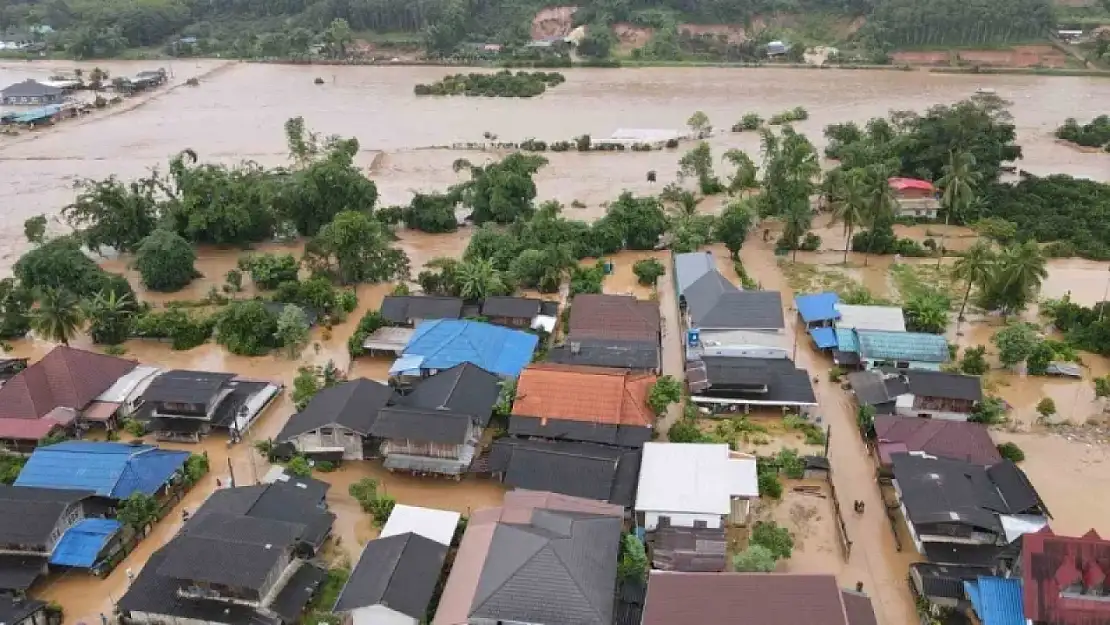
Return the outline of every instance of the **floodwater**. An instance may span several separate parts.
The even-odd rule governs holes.
[[[1089,118],[1099,114],[1110,95],[1110,82],[1084,78],[943,75],[920,72],[708,69],[569,70],[567,83],[533,100],[414,97],[411,87],[454,71],[446,68],[289,67],[216,61],[170,63],[171,85],[113,108],[45,130],[0,139],[0,268],[7,270],[27,246],[21,231],[24,219],[45,212],[55,233],[67,230],[57,214],[73,197],[73,183],[83,178],[142,176],[183,148],[195,149],[202,159],[233,163],[247,158],[270,166],[286,162],[283,121],[300,114],[314,131],[358,137],[363,150],[358,159],[378,185],[383,204],[406,203],[413,190],[438,190],[459,180],[449,165],[458,157],[484,162],[499,155],[446,149],[452,142],[479,141],[485,131],[511,141],[531,136],[550,141],[587,133],[602,138],[620,127],[681,128],[693,110],[703,110],[724,129],[748,111],[766,116],[801,104],[812,116],[798,127],[822,146],[821,129],[827,124],[958,100],[985,86],[1011,100],[1025,159],[1018,166],[1039,174],[1061,172],[1110,181],[1110,156],[1076,151],[1055,142],[1050,132],[1066,117]],[[827,380],[828,359],[812,350],[796,327],[790,288],[767,243],[761,242],[761,225],[741,254],[749,274],[765,288],[782,290],[789,330],[800,340],[795,360],[814,374],[822,419],[831,426],[830,454],[841,504],[865,500],[867,513],[845,519],[854,550],[846,562],[839,555],[829,500],[792,492],[768,514],[792,524],[802,543],[787,570],[834,572],[846,588],[861,582],[874,599],[881,625],[913,623],[913,610],[904,579],[912,553],[896,551],[870,461],[855,430],[854,407],[845,392]],[[1085,495],[1100,479],[1104,448],[1070,440],[1035,424],[1030,414],[1042,394],[1054,396],[1064,418],[1079,424],[1101,409],[1087,383],[1016,380],[1002,371],[990,375],[1000,394],[1013,404],[1019,431],[998,434],[1018,438],[1030,457],[1027,467],[1064,531],[1081,531],[1110,517],[1110,510],[1093,510]],[[364,311],[376,308],[391,285],[359,286],[359,308],[341,325],[313,330],[313,340],[297,360],[277,354],[259,358],[234,357],[212,344],[177,353],[157,342],[129,341],[128,357],[166,367],[220,370],[291,384],[298,366],[333,361],[352,377],[384,378],[389,362],[383,359],[348,359],[345,343]],[[539,198],[563,201],[567,217],[595,220],[622,189],[651,194],[675,178],[676,152],[549,154],[550,164],[538,174]],[[337,557],[356,558],[362,544],[377,533],[346,490],[356,480],[372,476],[399,502],[468,511],[499,503],[503,489],[493,482],[432,480],[390,475],[374,463],[353,463],[320,477],[334,485],[328,499],[336,514]],[[181,524],[179,508],[105,581],[74,574],[47,582],[40,595],[64,604],[67,623],[94,622],[127,588],[127,568],[137,573],[151,552],[169,540]],[[244,444],[229,447],[221,436],[184,449],[208,451],[214,472],[190,492],[183,506],[194,509],[228,473],[249,484],[269,468],[249,443],[277,434],[293,410],[285,393],[262,416]],[[683,359],[672,280],[661,279],[657,293],[634,282],[632,262],[650,256],[667,260],[668,252],[631,252],[615,255],[616,273],[606,279],[605,292],[658,297],[664,321],[663,369],[667,374],[682,375]],[[127,274],[142,299],[157,303],[203,299],[214,285],[218,289],[242,251],[200,248],[197,267],[206,276],[175,295],[146,293],[125,258],[104,259],[104,267]],[[1053,260],[1044,293],[1055,297],[1072,290],[1078,302],[1090,303],[1105,286],[1106,264]],[[465,229],[447,236],[402,232],[399,243],[411,257],[414,271],[434,256],[460,256],[471,233]],[[881,296],[891,295],[890,260],[850,254],[848,268],[837,269]],[[844,232],[821,218],[822,252],[798,254],[798,261],[830,268],[842,262]],[[0,85],[74,68],[72,63],[0,63]],[[941,239],[950,249],[962,249],[975,240],[969,230],[916,225],[899,231],[904,236]],[[725,132],[710,140],[716,152],[737,147],[758,155],[758,136]],[[960,344],[987,344],[998,320],[973,318],[959,338]],[[15,343],[12,353],[38,359],[53,346],[30,338]],[[152,63],[105,63],[114,76],[150,69]],[[737,279],[724,248],[713,247],[723,273]],[[1089,356],[1090,376],[1110,371],[1105,360]],[[298,252],[298,246],[266,244],[257,251]],[[660,425],[665,430],[680,414],[674,406]],[[699,209],[714,213],[722,203],[714,198]],[[648,170],[659,172],[659,183],[646,183]],[[182,86],[189,77],[199,77],[200,87]],[[253,296],[249,282],[241,297]]]

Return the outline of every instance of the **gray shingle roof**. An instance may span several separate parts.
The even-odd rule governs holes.
[[[444,408],[476,417],[483,428],[487,425],[500,393],[500,380],[498,376],[470,363],[466,362],[437,373],[416,383],[411,392],[395,401],[398,405],[415,408],[430,409]]]
[[[389,440],[408,440],[447,444],[460,444],[465,443],[473,416],[448,410],[423,409],[403,407],[388,407],[381,410],[371,430],[371,434],[376,437]]]
[[[55,96],[62,94],[63,90],[57,87],[43,84],[32,79],[28,79],[21,82],[12,84],[0,91],[1,97],[32,97]]]
[[[159,375],[152,380],[143,395],[143,401],[157,402],[206,403],[220,391],[228,381],[235,377],[235,374],[215,372],[182,370],[172,370]]]
[[[165,548],[166,557],[157,570],[158,574],[185,582],[197,581],[260,591],[269,573],[276,565],[290,545],[262,545],[245,542],[231,542],[224,539],[187,534],[174,538]]]
[[[687,288],[707,273],[715,270],[715,262],[710,251],[677,254],[674,255],[674,269],[677,293],[680,295],[684,294]]]
[[[916,370],[896,370],[890,369],[883,372],[900,374],[908,380],[909,391],[917,396],[932,397],[973,401],[981,401],[983,396],[981,380],[979,376],[966,375],[936,371]]]
[[[20,545],[31,547],[45,547],[51,533],[64,511],[75,503],[92,495],[92,492],[86,491],[0,485],[0,544]]]
[[[553,347],[547,352],[547,361],[559,364],[580,365],[608,368],[622,368],[645,371],[658,369],[660,365],[660,348],[657,342],[597,339],[584,339],[574,342],[577,346],[577,351],[569,344]]]
[[[499,524],[495,529],[488,555],[485,561],[469,616],[473,618],[523,622],[547,625],[609,625],[612,621],[617,559],[622,523],[618,518],[582,513],[536,510],[529,525]]]
[[[393,389],[381,383],[363,378],[358,378],[318,392],[304,409],[291,417],[276,439],[280,442],[285,442],[301,434],[332,424],[341,426],[363,435],[369,435],[380,409],[386,406],[395,396]]]
[[[441,574],[448,547],[414,533],[405,533],[369,541],[366,545],[353,572],[335,604],[333,611],[339,613],[363,607],[383,605],[415,619],[423,621]]]
[[[559,419],[546,419],[535,417],[512,415],[509,424],[509,435],[524,437],[536,437],[549,439],[595,443],[632,448],[639,448],[652,439],[652,428],[632,425],[620,425]]]
[[[418,296],[386,296],[383,300],[380,311],[384,319],[392,323],[406,323],[410,320],[451,319],[458,319],[461,315],[463,304],[462,299],[451,297],[416,295]]]
[[[774,291],[742,291],[717,272],[713,271],[704,275],[688,288],[683,295],[693,326],[704,329],[783,329],[785,325],[782,309],[781,293]]]
[[[640,456],[638,451],[579,442],[532,440],[504,438],[494,442],[489,458],[489,471],[504,473],[504,482],[515,487],[538,491],[546,491],[608,502],[627,507],[633,502],[639,474]]]
[[[481,315],[487,317],[501,317],[523,319],[531,319],[540,313],[542,300],[530,298],[509,296],[489,296],[483,302],[481,308]]]

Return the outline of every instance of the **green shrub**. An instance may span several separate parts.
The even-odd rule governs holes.
[[[760,496],[772,499],[781,499],[783,492],[783,484],[777,475],[773,473],[761,473],[758,477],[758,487]]]
[[[1024,461],[1025,455],[1022,449],[1016,444],[1012,442],[1005,442],[997,446],[997,449],[1002,458],[1016,463]]]

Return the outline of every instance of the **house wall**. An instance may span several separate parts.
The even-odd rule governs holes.
[[[393,454],[402,454],[435,458],[456,459],[461,455],[465,445],[453,445],[406,439],[400,440],[387,440],[382,443],[382,454],[386,456]]]
[[[489,317],[489,322],[498,325],[515,328],[528,328],[531,326],[532,318],[506,317]]]
[[[643,526],[646,531],[654,531],[659,525],[659,517],[668,517],[671,526],[693,528],[695,521],[704,521],[707,528],[721,528],[724,521],[724,515],[714,514],[680,513],[661,511],[638,511],[643,519]]]
[[[46,625],[48,621],[45,611],[40,609],[25,618],[10,624],[11,625]]]
[[[85,516],[84,508],[82,504],[79,502],[71,506],[65,511],[52,531],[47,544],[47,553],[51,553],[63,534]]]
[[[419,625],[420,621],[383,605],[376,605],[360,608],[351,611],[344,620],[344,625]]]
[[[897,414],[904,416],[917,416],[926,415],[930,418],[960,421],[966,421],[974,408],[974,401],[917,396],[909,395],[908,407],[903,405],[902,397],[898,399]]]
[[[3,96],[3,103],[6,105],[34,105],[53,104],[61,102],[63,97],[62,95],[47,95],[45,96]]]
[[[145,625],[236,625],[233,623],[225,623],[217,621],[183,618],[167,615],[143,612],[130,612],[130,620],[135,623],[139,623]]]
[[[861,357],[861,363],[866,370],[871,370],[877,367],[882,367],[895,366],[898,368],[905,368],[918,370],[937,371],[941,371],[941,363],[910,361],[898,361],[867,359]]]
[[[730,513],[728,519],[729,525],[738,526],[746,526],[748,522],[750,513],[750,500],[740,497],[733,497],[730,502]]]
[[[334,426],[321,428],[300,435],[291,440],[298,451],[308,454],[342,450],[344,460],[364,460],[364,439],[360,434],[345,428]]]

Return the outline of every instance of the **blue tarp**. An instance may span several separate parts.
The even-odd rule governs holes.
[[[50,559],[49,564],[83,568],[91,568],[96,562],[97,557],[111,538],[121,528],[121,523],[115,520],[96,518],[87,518],[80,521],[66,531],[55,547]]]
[[[809,333],[818,349],[832,349],[838,347],[837,330],[828,327],[810,329]]]
[[[124,499],[137,492],[153,496],[182,467],[189,456],[188,452],[163,450],[151,445],[134,445],[110,442],[68,441],[37,448],[27,461],[15,483],[18,486],[95,491],[96,495],[116,499]]]
[[[854,329],[836,329],[837,349],[842,352],[851,353],[859,353],[859,346],[857,337]]]
[[[964,581],[964,588],[983,625],[1025,625],[1021,582],[1017,579],[980,576],[977,581]]]
[[[835,305],[839,303],[839,296],[835,293],[827,292],[797,296],[794,301],[799,314],[806,324],[823,321],[839,320],[840,314]]]
[[[422,356],[423,360],[419,367],[423,370],[444,370],[467,361],[498,376],[517,377],[522,369],[531,361],[538,339],[536,335],[486,323],[464,320],[440,319],[422,322],[417,328],[403,352],[402,359],[412,356]]]

